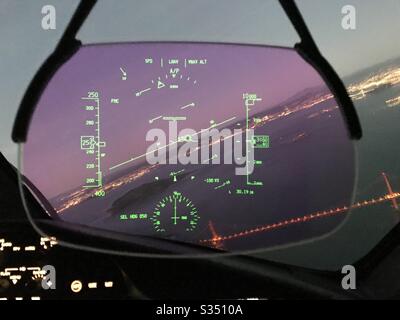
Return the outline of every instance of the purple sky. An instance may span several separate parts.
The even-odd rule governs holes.
[[[166,128],[167,121],[159,120],[150,125],[148,120],[160,116],[186,116],[188,120],[178,123],[178,129],[191,128],[197,130],[209,127],[209,120],[220,122],[234,116],[240,121],[245,117],[242,94],[246,92],[257,93],[264,101],[252,110],[257,113],[285,100],[302,89],[323,84],[319,75],[292,50],[254,46],[210,44],[177,44],[144,43],[138,44],[95,45],[82,47],[72,59],[62,67],[49,84],[40,101],[33,118],[24,152],[25,173],[48,198],[82,185],[87,174],[85,167],[87,156],[80,149],[80,136],[93,134],[84,126],[85,120],[91,119],[83,107],[82,97],[86,96],[88,91],[98,91],[100,96],[101,135],[107,146],[101,150],[107,154],[102,161],[103,174],[107,175],[110,167],[145,152],[150,142],[145,141],[146,132],[152,128]],[[175,83],[180,85],[179,89],[157,88],[155,84],[159,76],[165,84]],[[207,64],[184,67],[184,59],[207,59]],[[181,70],[174,81],[165,78],[171,67],[177,67]],[[179,59],[179,66],[168,66],[168,59]],[[137,98],[134,93],[150,87],[152,89]],[[127,72],[127,81],[122,81],[120,67]],[[195,108],[179,109],[190,102],[197,104]],[[110,104],[111,98],[119,98],[120,104]],[[153,58],[153,64],[144,64],[145,58]],[[159,66],[162,57],[164,67]]]

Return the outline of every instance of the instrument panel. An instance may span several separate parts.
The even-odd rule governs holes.
[[[4,225],[0,233],[0,300],[36,300],[59,299],[124,299],[129,297],[128,290],[129,282],[124,277],[118,266],[108,257],[85,252],[78,252],[65,248],[59,247],[56,238],[39,237],[27,224],[13,223],[14,227],[9,229],[17,229],[20,231],[4,231]]]

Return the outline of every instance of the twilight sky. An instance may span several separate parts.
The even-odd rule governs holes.
[[[298,40],[297,36],[277,3],[271,0],[200,0],[190,1],[186,0],[108,1],[100,0],[78,36],[86,43],[117,41],[156,40],[189,40],[257,43],[281,45],[292,45]],[[16,163],[16,148],[10,138],[12,123],[21,98],[31,78],[54,47],[79,1],[43,0],[32,1],[16,0],[0,0],[0,112],[0,149],[11,162]],[[400,43],[397,39],[400,28],[400,2],[396,0],[339,0],[331,1],[297,0],[299,7],[314,37],[322,52],[342,76],[400,55]],[[55,5],[57,12],[57,29],[49,31],[41,30],[41,7],[48,4]],[[357,10],[357,30],[346,31],[341,28],[341,8],[348,4],[354,5]]]

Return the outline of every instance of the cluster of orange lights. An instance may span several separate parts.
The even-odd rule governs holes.
[[[358,83],[351,84],[347,89],[351,97],[356,100],[362,99],[366,97],[366,94],[374,91],[384,86],[392,86],[400,84],[400,67],[392,67],[373,75]]]
[[[98,190],[97,188],[89,190],[83,188],[83,189],[76,191],[60,200],[69,199],[56,209],[59,214],[68,209],[77,205],[78,205],[86,200],[93,198]],[[121,186],[129,183],[136,180],[141,177],[149,173],[153,168],[158,165],[151,165],[146,167],[143,167],[129,174],[106,184],[100,189],[105,192],[108,192]]]
[[[262,126],[269,122],[271,122],[298,112],[309,109],[326,101],[333,99],[334,96],[330,93],[325,93],[327,94],[313,96],[304,101],[300,104],[296,104],[293,106],[286,106],[283,111],[278,112],[271,114],[266,115],[261,118],[258,122],[252,124],[250,127],[252,129]],[[325,112],[330,112],[335,109],[337,109],[337,106],[334,106],[324,111]]]

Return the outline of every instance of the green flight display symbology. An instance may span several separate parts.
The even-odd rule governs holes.
[[[153,223],[154,229],[158,232],[170,232],[179,230],[188,231],[193,231],[197,226],[200,217],[196,208],[190,199],[186,198],[182,193],[175,191],[172,194],[165,197],[156,205],[153,215],[150,219]]]

